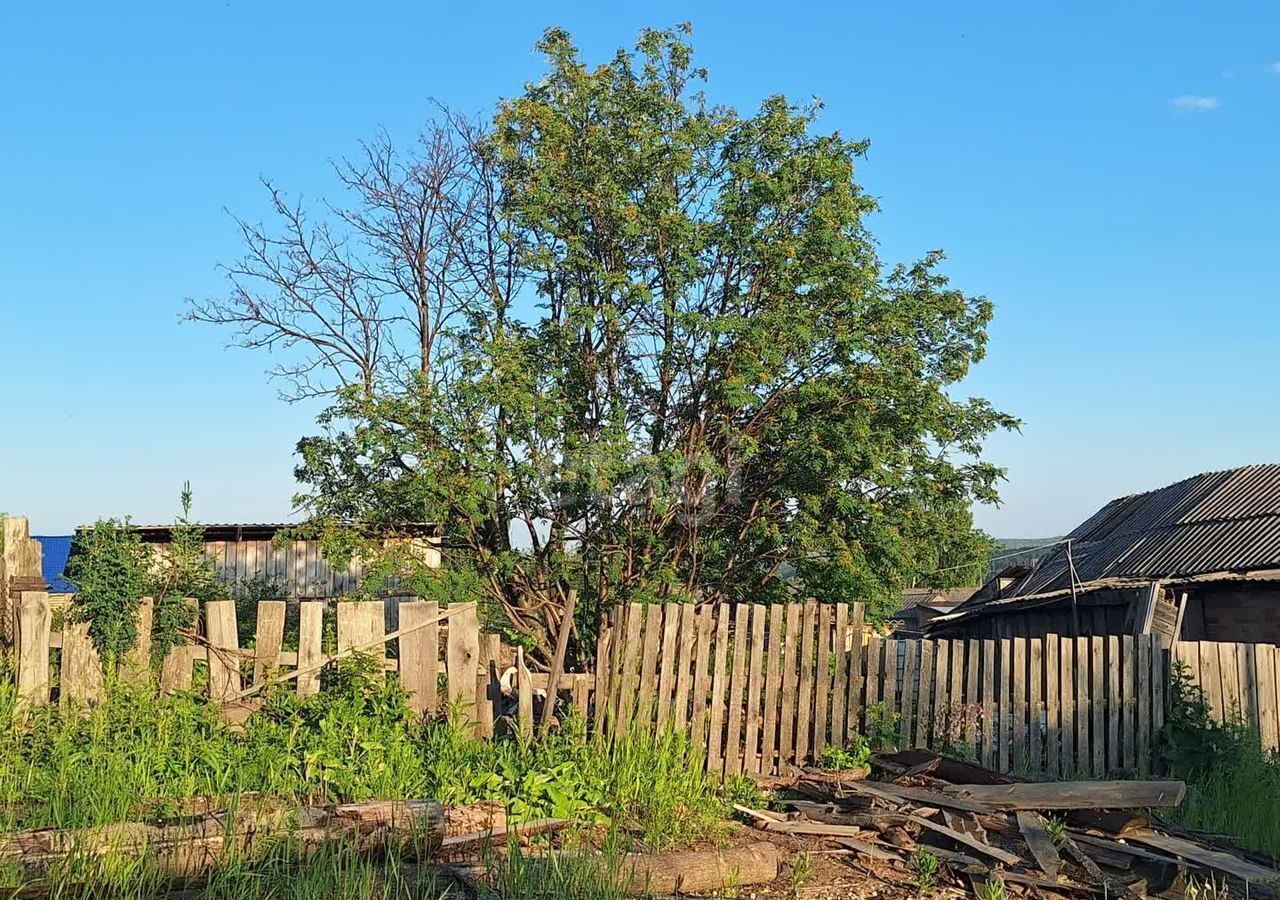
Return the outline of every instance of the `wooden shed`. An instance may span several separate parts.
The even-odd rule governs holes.
[[[342,569],[332,566],[316,540],[287,540],[287,533],[295,524],[203,524],[206,554],[217,570],[221,581],[230,584],[253,578],[269,578],[281,584],[285,599],[312,599],[342,596],[355,590],[364,576],[364,567],[358,559]],[[378,529],[385,544],[404,543],[430,567],[440,566],[440,527],[430,523],[407,523]],[[143,525],[133,527],[143,542],[155,546],[160,552],[171,541],[172,525]]]
[[[1012,636],[1154,634],[1165,640],[1240,642],[1280,644],[1280,465],[1266,464],[1202,474],[1153,491],[1120,498],[1103,507],[1034,564],[1008,568],[995,575],[954,612],[934,618],[926,627],[931,637],[1003,638]]]

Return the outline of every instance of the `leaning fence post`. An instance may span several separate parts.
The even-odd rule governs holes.
[[[22,592],[18,601],[15,628],[18,657],[17,677],[16,681],[19,698],[24,704],[37,705],[46,705],[50,698],[49,656],[51,617],[47,592]]]

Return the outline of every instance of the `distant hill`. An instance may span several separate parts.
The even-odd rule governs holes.
[[[990,558],[990,569],[993,574],[998,571],[1012,565],[1031,565],[1047,554],[1055,543],[1061,541],[1062,537],[1047,537],[1043,538],[996,538]]]

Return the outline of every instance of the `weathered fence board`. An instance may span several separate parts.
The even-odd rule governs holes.
[[[1104,777],[1118,768],[1149,772],[1156,737],[1164,721],[1170,652],[1152,636],[1036,637],[1017,636],[988,640],[891,640],[863,632],[861,606],[743,605],[715,609],[661,606],[630,610],[627,618],[639,631],[627,633],[630,648],[653,648],[641,670],[639,661],[615,660],[613,669],[594,678],[619,697],[601,699],[604,709],[645,694],[644,673],[658,680],[671,659],[662,649],[671,621],[705,623],[695,642],[692,719],[714,772],[779,773],[793,762],[808,763],[849,732],[869,728],[867,710],[880,703],[886,716],[898,722],[900,745],[955,751],[968,747],[985,765],[1034,777]],[[1218,687],[1215,715],[1222,709],[1223,672],[1232,672],[1235,689],[1229,696],[1243,721],[1256,723],[1264,743],[1279,740],[1277,647],[1231,645],[1229,666],[1219,646],[1172,647],[1173,658],[1201,662],[1194,680]],[[637,717],[634,727],[657,728],[655,717]],[[687,655],[683,639],[670,646]]]

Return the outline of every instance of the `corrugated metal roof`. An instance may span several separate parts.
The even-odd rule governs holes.
[[[1147,493],[1128,496],[1110,502],[1068,535],[1070,561],[1066,543],[1053,550],[1011,590],[1002,591],[1002,597],[1032,596],[1071,588],[1071,565],[1078,584],[1105,579],[1163,580],[1184,576],[1280,568],[1280,465],[1268,464],[1202,474]]]

